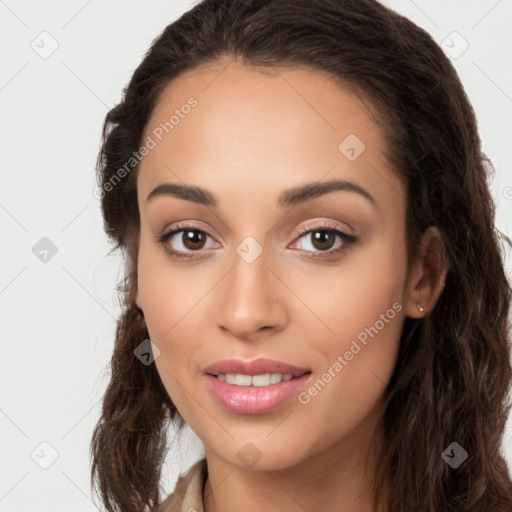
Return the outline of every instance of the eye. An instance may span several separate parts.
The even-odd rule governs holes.
[[[208,238],[212,238],[204,231],[192,226],[184,226],[182,227],[178,227],[160,236],[158,242],[163,246],[165,250],[170,256],[180,258],[189,258],[194,256],[194,253],[209,247],[205,247]]]
[[[357,242],[357,238],[342,231],[336,226],[329,224],[324,224],[310,227],[303,227],[299,229],[300,235],[293,245],[296,246],[299,242],[299,248],[308,252],[318,253],[311,257],[321,257],[338,253],[345,250],[351,245]],[[336,239],[338,242],[335,247]]]

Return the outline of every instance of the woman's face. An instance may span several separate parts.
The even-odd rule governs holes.
[[[166,88],[145,130],[144,141],[148,148],[137,177],[141,226],[138,262],[138,304],[143,310],[150,337],[161,352],[155,362],[166,390],[184,419],[204,443],[206,454],[234,465],[276,469],[294,466],[326,453],[360,456],[377,418],[377,408],[395,365],[408,294],[405,219],[405,186],[385,161],[383,135],[359,99],[318,72],[281,68],[277,74],[227,61],[217,66],[185,73]],[[264,358],[296,367],[296,371],[271,363],[260,366],[228,366],[222,360],[254,361]],[[177,232],[160,242],[161,236],[173,231]]]

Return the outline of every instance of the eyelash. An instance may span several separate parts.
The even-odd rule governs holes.
[[[333,250],[313,252],[313,256],[307,256],[313,259],[330,257],[341,253],[347,250],[351,245],[356,244],[358,240],[355,236],[349,235],[342,231],[337,226],[327,223],[317,225],[299,228],[298,236],[294,240],[294,242],[309,233],[321,231],[333,232],[337,236],[342,239],[343,243],[341,246]],[[171,249],[166,243],[168,239],[181,232],[186,231],[195,231],[200,232],[212,238],[207,232],[192,225],[179,225],[169,231],[162,234],[157,237],[157,241],[162,245],[165,251],[170,257],[178,259],[188,259],[195,258],[194,253],[198,253],[202,250],[194,251],[187,253]]]

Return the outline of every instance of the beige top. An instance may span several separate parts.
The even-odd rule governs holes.
[[[204,486],[206,481],[207,471],[206,459],[203,458],[197,462],[190,468],[186,474],[180,476],[173,492],[162,502],[158,508],[158,512],[204,512],[203,503]]]

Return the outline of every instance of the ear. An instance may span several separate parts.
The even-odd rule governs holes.
[[[139,292],[137,289],[135,301],[136,306],[140,309],[142,309],[140,302],[139,293]]]
[[[441,234],[437,227],[431,226],[425,232],[422,237],[420,244],[420,253],[418,259],[410,265],[407,283],[405,303],[405,314],[411,318],[421,318],[430,312],[434,307],[444,287],[448,266],[444,256],[444,247]]]

